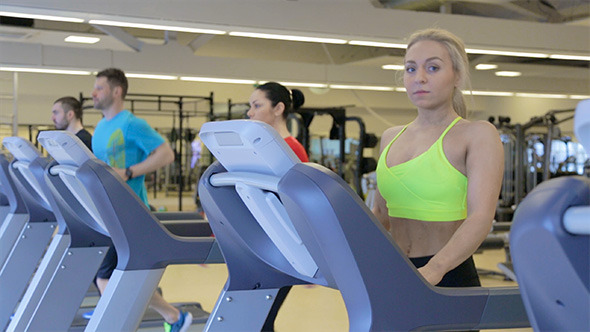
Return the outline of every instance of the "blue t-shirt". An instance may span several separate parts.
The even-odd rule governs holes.
[[[110,120],[104,118],[100,120],[95,129],[92,141],[92,149],[97,158],[111,166],[124,169],[143,161],[158,147],[165,142],[164,138],[159,134],[144,120],[136,117],[129,111],[123,110]],[[147,191],[144,180],[144,175],[128,179],[127,183],[146,205],[148,204],[147,195]]]

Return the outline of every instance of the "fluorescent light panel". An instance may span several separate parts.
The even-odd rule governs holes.
[[[342,89],[361,90],[382,91],[394,91],[395,89],[394,87],[378,86],[373,86],[353,85],[341,85],[335,84],[333,85],[331,84],[327,87],[334,89]]]
[[[20,72],[41,73],[55,74],[78,75],[89,75],[92,73],[89,71],[72,70],[54,69],[37,68],[19,67],[8,67],[0,66],[0,71]]]
[[[579,99],[581,100],[586,99],[590,99],[590,95],[569,95],[570,99]]]
[[[67,37],[64,40],[67,42],[77,43],[90,44],[94,44],[101,40],[97,37],[93,37],[79,36],[72,35]]]
[[[390,43],[382,42],[368,41],[356,40],[352,40],[347,43],[351,45],[366,46],[379,47],[388,48],[395,48],[404,49],[408,46],[406,44]]]
[[[404,65],[392,64],[386,64],[388,65],[383,65],[381,68],[385,70],[404,70],[405,68],[405,66]]]
[[[473,49],[466,49],[466,53],[477,54],[499,55],[504,56],[524,57],[541,58],[545,58],[549,57],[549,54],[541,53],[526,52],[506,51],[493,50]]]
[[[492,91],[465,91],[462,93],[466,94],[470,94],[474,96],[500,96],[504,97],[513,96],[516,94],[512,92]]]
[[[180,77],[180,80],[187,81],[205,82],[214,83],[221,83],[242,84],[254,84],[257,82],[254,80],[232,79],[220,78],[198,77],[187,77],[183,76],[185,77]]]
[[[572,55],[557,54],[553,54],[549,56],[549,58],[554,59],[573,60],[590,61],[590,56]]]
[[[127,78],[140,78],[149,79],[168,80],[174,80],[178,79],[178,76],[166,75],[147,74],[133,73],[127,73],[125,74]]]
[[[294,82],[293,82],[277,82],[285,86],[305,87],[322,88],[327,88],[328,86],[327,84],[317,83]],[[259,84],[263,84],[263,82],[259,82]]]
[[[290,35],[272,34],[262,33],[246,32],[234,31],[229,33],[230,36],[244,37],[257,38],[267,39],[282,40],[290,41],[309,42],[323,43],[336,44],[346,44],[346,40],[342,39],[330,38],[325,38],[313,37]]]
[[[72,17],[55,16],[51,15],[34,14],[22,13],[12,12],[0,11],[0,16],[23,18],[36,19],[54,21],[70,22],[77,23],[83,23],[84,19]]]
[[[90,20],[88,24],[104,25],[111,26],[126,27],[135,28],[156,30],[173,31],[195,33],[204,34],[208,34],[221,35],[226,33],[225,31],[209,29],[205,29],[195,28],[176,26],[162,25],[148,24],[128,22],[117,21],[103,20]]]
[[[568,96],[563,94],[551,94],[533,93],[518,93],[514,94],[518,97],[522,97],[539,98],[546,98],[559,99],[563,99],[568,98]]]

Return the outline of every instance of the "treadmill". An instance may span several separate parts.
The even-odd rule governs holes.
[[[228,267],[229,277],[205,327],[205,331],[260,331],[280,287],[302,284],[315,284],[339,290],[346,306],[350,331],[374,331],[508,328],[530,326],[518,288],[443,288],[430,285],[419,273],[355,192],[338,176],[324,167],[311,163],[301,163],[276,131],[264,123],[249,119],[206,123],[201,127],[200,138],[217,159],[204,173],[199,183],[199,195]]]
[[[75,135],[64,131],[45,131],[39,134],[38,140],[57,163],[47,169],[48,176],[57,176],[65,183],[67,188],[93,218],[95,226],[99,223],[101,234],[109,236],[117,250],[118,264],[86,327],[86,331],[133,331],[139,327],[149,302],[164,272],[166,266],[172,264],[203,264],[224,262],[207,221],[201,220],[193,220],[189,223],[181,219],[186,218],[186,214],[179,213],[159,214],[160,218],[174,220],[169,224],[171,229],[184,230],[183,236],[171,233],[156,215],[152,214],[145,205],[110,167],[92,155]],[[183,304],[181,309],[194,312],[195,322],[206,317],[199,304]],[[155,312],[147,310],[156,315],[155,324],[161,325],[163,321]]]

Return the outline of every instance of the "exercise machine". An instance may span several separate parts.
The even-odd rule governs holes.
[[[214,238],[210,236],[210,228],[206,222],[201,222],[202,234],[198,237],[180,237],[169,232],[113,170],[103,162],[86,153],[82,143],[73,134],[63,131],[46,131],[39,134],[39,141],[64,171],[68,172],[75,177],[77,185],[68,187],[74,195],[87,197],[94,206],[117,251],[118,263],[102,295],[86,328],[87,331],[129,331],[136,330],[166,267],[171,264],[189,264],[222,263],[223,259]],[[53,166],[49,171],[57,167]]]
[[[8,196],[6,194],[7,191],[10,190],[10,187],[2,184],[2,182],[0,179],[0,227],[10,212],[11,208]],[[0,158],[4,158],[4,162],[0,162],[0,167],[6,168],[2,171],[8,173],[8,162],[3,154],[0,154]]]
[[[364,148],[374,148],[378,142],[377,138],[374,134],[366,133],[364,121],[359,117],[354,117],[346,116],[346,108],[342,107],[316,108],[307,108],[303,107],[295,111],[298,117],[292,116],[299,123],[299,133],[296,137],[302,144],[310,156],[310,160],[313,160],[314,156],[311,152],[311,142],[309,128],[314,118],[318,115],[327,115],[331,116],[333,120],[329,135],[329,141],[335,140],[338,144],[338,148],[328,154],[324,154],[323,147],[323,137],[318,140],[320,154],[319,158],[316,162],[333,169],[343,178],[352,184],[361,198],[364,196],[361,183],[363,175],[375,170],[376,166],[376,160],[371,157],[364,157]],[[346,154],[346,122],[353,122],[357,123],[359,130],[358,139],[354,152],[352,148],[355,144],[350,144],[350,153]],[[346,161],[348,155],[350,160]],[[330,157],[331,161],[325,158]]]
[[[58,229],[46,251],[6,331],[64,331],[69,328],[111,243],[108,233],[104,230],[94,205],[83,195],[74,196],[67,187],[76,185],[75,175],[68,172],[54,162],[47,165],[38,163],[30,165],[29,169],[39,189],[38,193],[43,200],[49,203],[51,210],[57,219]],[[37,149],[28,141],[18,136],[5,139],[4,144],[14,156],[20,159],[24,156],[34,156],[38,154]],[[91,152],[86,149],[81,151],[91,156]],[[52,169],[50,173],[45,172]]]
[[[17,191],[16,186],[12,177],[10,174],[10,162],[4,154],[0,154],[0,184],[2,187],[2,195],[8,199],[9,210],[5,217],[2,220],[2,224],[0,224],[0,269],[6,260],[24,225],[28,219],[28,212],[23,200]]]
[[[510,243],[516,276],[522,292],[523,299],[532,327],[537,331],[590,331],[590,179],[582,176],[565,176],[542,182],[527,195],[517,209],[511,230]],[[576,110],[574,128],[576,135],[585,148],[590,152],[590,99],[579,103]]]
[[[10,137],[3,139],[3,145],[13,154],[14,159],[8,168],[14,184],[14,192],[22,198],[27,214],[11,214],[10,220],[6,220],[2,228],[2,251],[0,255],[2,268],[0,270],[0,309],[0,327],[4,328],[8,323],[17,304],[24,292],[56,230],[57,224],[55,217],[48,202],[42,193],[39,183],[33,174],[32,169],[36,167],[45,168],[49,161],[36,150],[28,150],[24,154],[11,147],[20,143],[15,141]]]
[[[355,192],[336,174],[319,165],[300,162],[273,127],[257,121],[235,120],[203,124],[200,134],[201,139],[218,160],[208,168],[199,183],[199,195],[228,267],[229,277],[205,328],[207,331],[260,330],[280,288],[285,286],[312,283],[339,290],[345,303],[351,331],[459,329],[473,329],[529,326],[518,288],[438,288],[427,283]]]

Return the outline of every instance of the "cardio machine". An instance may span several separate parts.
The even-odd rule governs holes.
[[[11,207],[7,193],[10,189],[10,187],[3,184],[0,179],[0,228],[8,215],[11,211]],[[0,154],[0,158],[5,160],[0,163],[0,167],[4,168],[3,172],[8,173],[8,165],[9,163],[6,158],[5,154]]]
[[[7,166],[9,174],[3,174],[1,181],[12,201],[10,205],[15,205],[15,210],[7,216],[1,227],[0,238],[0,328],[4,328],[8,323],[17,304],[23,294],[56,229],[57,223],[49,203],[43,194],[39,183],[31,171],[35,168],[44,168],[49,162],[36,150],[28,150],[23,152],[11,151],[15,159]],[[15,142],[9,137],[4,139],[3,144],[10,151]],[[0,172],[5,173],[4,166]]]
[[[57,221],[58,229],[47,249],[6,331],[68,331],[111,242],[100,223],[94,220],[100,220],[94,206],[83,196],[74,196],[68,188],[77,185],[71,174],[56,172],[59,168],[56,162],[46,163],[34,163],[29,166],[31,183],[37,187],[39,196],[48,203]],[[38,150],[28,141],[19,137],[10,137],[5,139],[4,144],[18,161],[25,157],[39,155]],[[48,169],[53,169],[54,173],[47,173]],[[82,151],[91,156],[90,151]]]
[[[69,186],[69,190],[77,197],[83,197],[83,202],[91,202],[97,214],[95,221],[102,221],[102,227],[110,237],[117,251],[118,264],[87,325],[86,331],[132,331],[138,328],[143,314],[167,266],[171,264],[193,264],[222,263],[223,260],[214,238],[210,236],[210,229],[207,222],[195,222],[197,237],[182,237],[171,233],[148,209],[144,204],[110,167],[90,154],[75,135],[64,131],[45,131],[39,134],[38,140],[58,164],[47,169],[50,174],[67,174],[75,179],[75,185]]]
[[[529,326],[518,288],[441,288],[432,286],[425,281],[350,186],[334,173],[319,165],[301,163],[275,130],[262,122],[247,120],[204,123],[199,136],[218,161],[208,168],[199,181],[199,196],[228,267],[229,277],[205,328],[207,331],[260,330],[280,288],[284,286],[311,283],[338,289],[341,293],[347,310],[350,331],[473,329]]]
[[[531,324],[535,331],[590,331],[590,178],[582,176],[563,176],[543,182],[532,190],[519,205],[515,213],[510,235],[510,245],[516,276],[521,289],[523,299]],[[576,136],[590,154],[590,99],[578,103],[574,119],[574,129]]]

